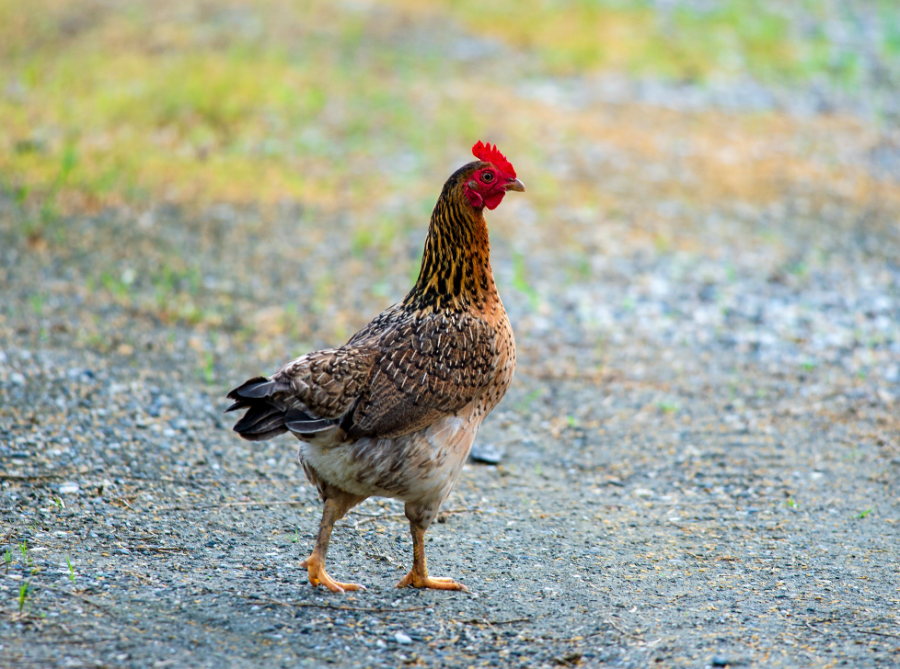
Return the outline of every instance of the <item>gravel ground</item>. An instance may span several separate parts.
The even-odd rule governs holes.
[[[552,250],[535,251],[533,295],[509,288],[512,261],[498,240],[496,256],[523,355],[515,387],[484,427],[480,442],[504,452],[500,466],[471,463],[428,540],[432,572],[461,578],[473,595],[393,590],[411,555],[400,505],[371,499],[337,527],[330,559],[334,575],[369,585],[367,592],[338,597],[310,589],[298,564],[311,548],[320,506],[298,467],[290,439],[251,445],[230,434],[222,391],[254,371],[270,369],[283,357],[275,343],[256,360],[259,348],[238,321],[209,326],[172,321],[78,288],[99,258],[89,235],[126,234],[123,250],[199,228],[223,214],[158,213],[152,233],[132,225],[129,212],[68,220],[69,232],[88,241],[59,263],[10,232],[15,214],[6,207],[2,255],[5,308],[0,335],[0,416],[3,540],[9,547],[2,578],[1,650],[14,666],[387,666],[410,664],[541,666],[894,666],[900,659],[898,605],[898,436],[900,284],[896,239],[887,228],[831,230],[812,247],[800,224],[781,251],[728,242],[730,237],[749,239],[760,220],[771,226],[771,213],[726,226],[703,221],[693,233],[707,242],[703,253],[690,254],[625,241],[612,253],[593,254],[588,276],[547,298],[565,266]],[[198,303],[231,289],[236,303],[269,295],[285,277],[261,272],[255,286],[223,288],[215,281],[233,269],[225,241],[198,253],[210,274]],[[286,211],[265,223],[276,241],[302,214]],[[335,259],[347,254],[346,237],[337,221],[329,235]],[[246,272],[260,270],[276,242],[260,242],[264,247]],[[199,368],[218,330],[214,370]],[[353,308],[352,280],[336,308]],[[38,286],[50,286],[45,305],[34,304]],[[815,264],[801,270],[800,247]]]
[[[587,144],[559,149],[558,171],[596,182],[617,195],[617,210],[589,211],[563,203],[544,221],[525,196],[492,212],[495,272],[516,331],[521,360],[513,388],[478,437],[486,463],[472,461],[428,538],[431,573],[459,578],[471,595],[393,589],[411,561],[411,546],[399,503],[370,499],[337,525],[328,562],[333,577],[367,584],[369,590],[338,597],[309,587],[299,564],[313,545],[321,505],[299,470],[290,438],[250,445],[232,434],[223,393],[252,374],[270,372],[289,356],[342,340],[405,292],[412,268],[425,235],[425,222],[401,210],[402,229],[382,251],[360,248],[353,216],[309,211],[301,207],[116,210],[64,219],[52,239],[29,238],[26,216],[10,198],[0,197],[0,651],[5,666],[115,667],[342,666],[890,667],[900,665],[900,496],[900,238],[896,162],[877,159],[873,148],[894,146],[887,134],[866,143],[852,132],[820,130],[806,117],[796,119],[788,158],[818,142],[834,175],[862,166],[878,179],[864,194],[824,178],[775,186],[765,202],[672,200],[662,187],[692,149],[689,137],[658,147],[657,163],[633,178],[642,158]],[[652,128],[656,102],[638,99],[578,101],[578,113],[639,104]],[[658,113],[660,125],[670,120],[674,102]],[[695,102],[678,111],[690,126]]]

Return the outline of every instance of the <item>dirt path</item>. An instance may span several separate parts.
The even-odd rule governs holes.
[[[181,209],[159,203],[62,218],[55,235],[31,235],[33,221],[10,194],[0,196],[0,662],[15,667],[387,667],[408,666],[635,667],[887,667],[900,665],[900,419],[900,245],[897,144],[857,116],[772,111],[742,116],[675,87],[571,98],[572,82],[546,82],[483,98],[485,108],[500,115],[516,104],[548,155],[546,183],[519,168],[530,193],[490,214],[495,273],[516,332],[520,361],[514,385],[478,438],[504,453],[499,466],[471,462],[427,541],[430,570],[465,582],[472,595],[394,590],[412,555],[400,504],[371,499],[337,527],[328,561],[335,578],[365,583],[368,591],[338,597],[309,588],[299,564],[312,547],[320,506],[296,461],[290,439],[248,445],[231,432],[223,393],[250,375],[272,371],[289,356],[341,341],[406,291],[424,238],[427,213],[380,199],[370,215],[315,205]]]
[[[827,259],[802,272],[781,267],[806,261],[706,238],[712,253],[690,254],[660,249],[594,257],[589,277],[532,307],[526,294],[509,287],[510,263],[502,241],[497,242],[498,275],[505,281],[523,357],[516,384],[479,439],[506,450],[501,466],[469,465],[444,520],[428,534],[431,571],[458,577],[473,590],[473,596],[393,590],[409,560],[410,547],[399,504],[370,500],[337,529],[330,560],[336,575],[368,584],[367,592],[338,598],[310,589],[298,564],[310,548],[320,508],[294,460],[294,446],[287,438],[254,446],[235,439],[221,413],[226,380],[271,368],[282,357],[274,344],[255,361],[253,340],[221,352],[208,340],[216,328],[160,321],[109,296],[78,293],[79,270],[106,260],[86,251],[56,265],[9,231],[9,210],[3,247],[6,303],[0,361],[0,416],[3,528],[10,561],[3,569],[2,653],[16,666],[294,666],[500,665],[735,666],[888,666],[899,660],[898,557],[898,267],[882,255],[892,248],[890,232],[857,228],[853,240],[881,234],[877,253],[833,243]],[[121,231],[129,215],[71,220],[72,230]],[[194,229],[205,220],[169,214],[158,225]],[[33,298],[40,286],[52,287],[39,316]],[[274,231],[294,223],[287,214],[268,223]],[[553,273],[557,258],[545,249],[539,257]],[[240,325],[225,325],[230,341],[240,341]],[[809,247],[803,258],[823,257],[821,247]],[[196,301],[222,299],[211,288]]]

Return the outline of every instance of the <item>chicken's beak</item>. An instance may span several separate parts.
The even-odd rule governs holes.
[[[525,192],[525,187],[522,181],[514,178],[508,181],[505,188],[509,191]]]

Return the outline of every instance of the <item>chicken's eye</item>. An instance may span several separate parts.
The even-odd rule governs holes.
[[[493,173],[489,172],[485,172],[482,176],[482,181],[486,183],[491,183],[489,182],[493,181],[494,177]]]

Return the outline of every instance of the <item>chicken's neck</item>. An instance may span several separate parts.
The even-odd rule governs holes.
[[[421,268],[417,282],[404,301],[404,306],[420,311],[431,312],[450,310],[488,313],[499,301],[490,263],[490,246],[487,226],[481,210],[474,209],[460,194],[445,191],[434,208],[424,249]]]

